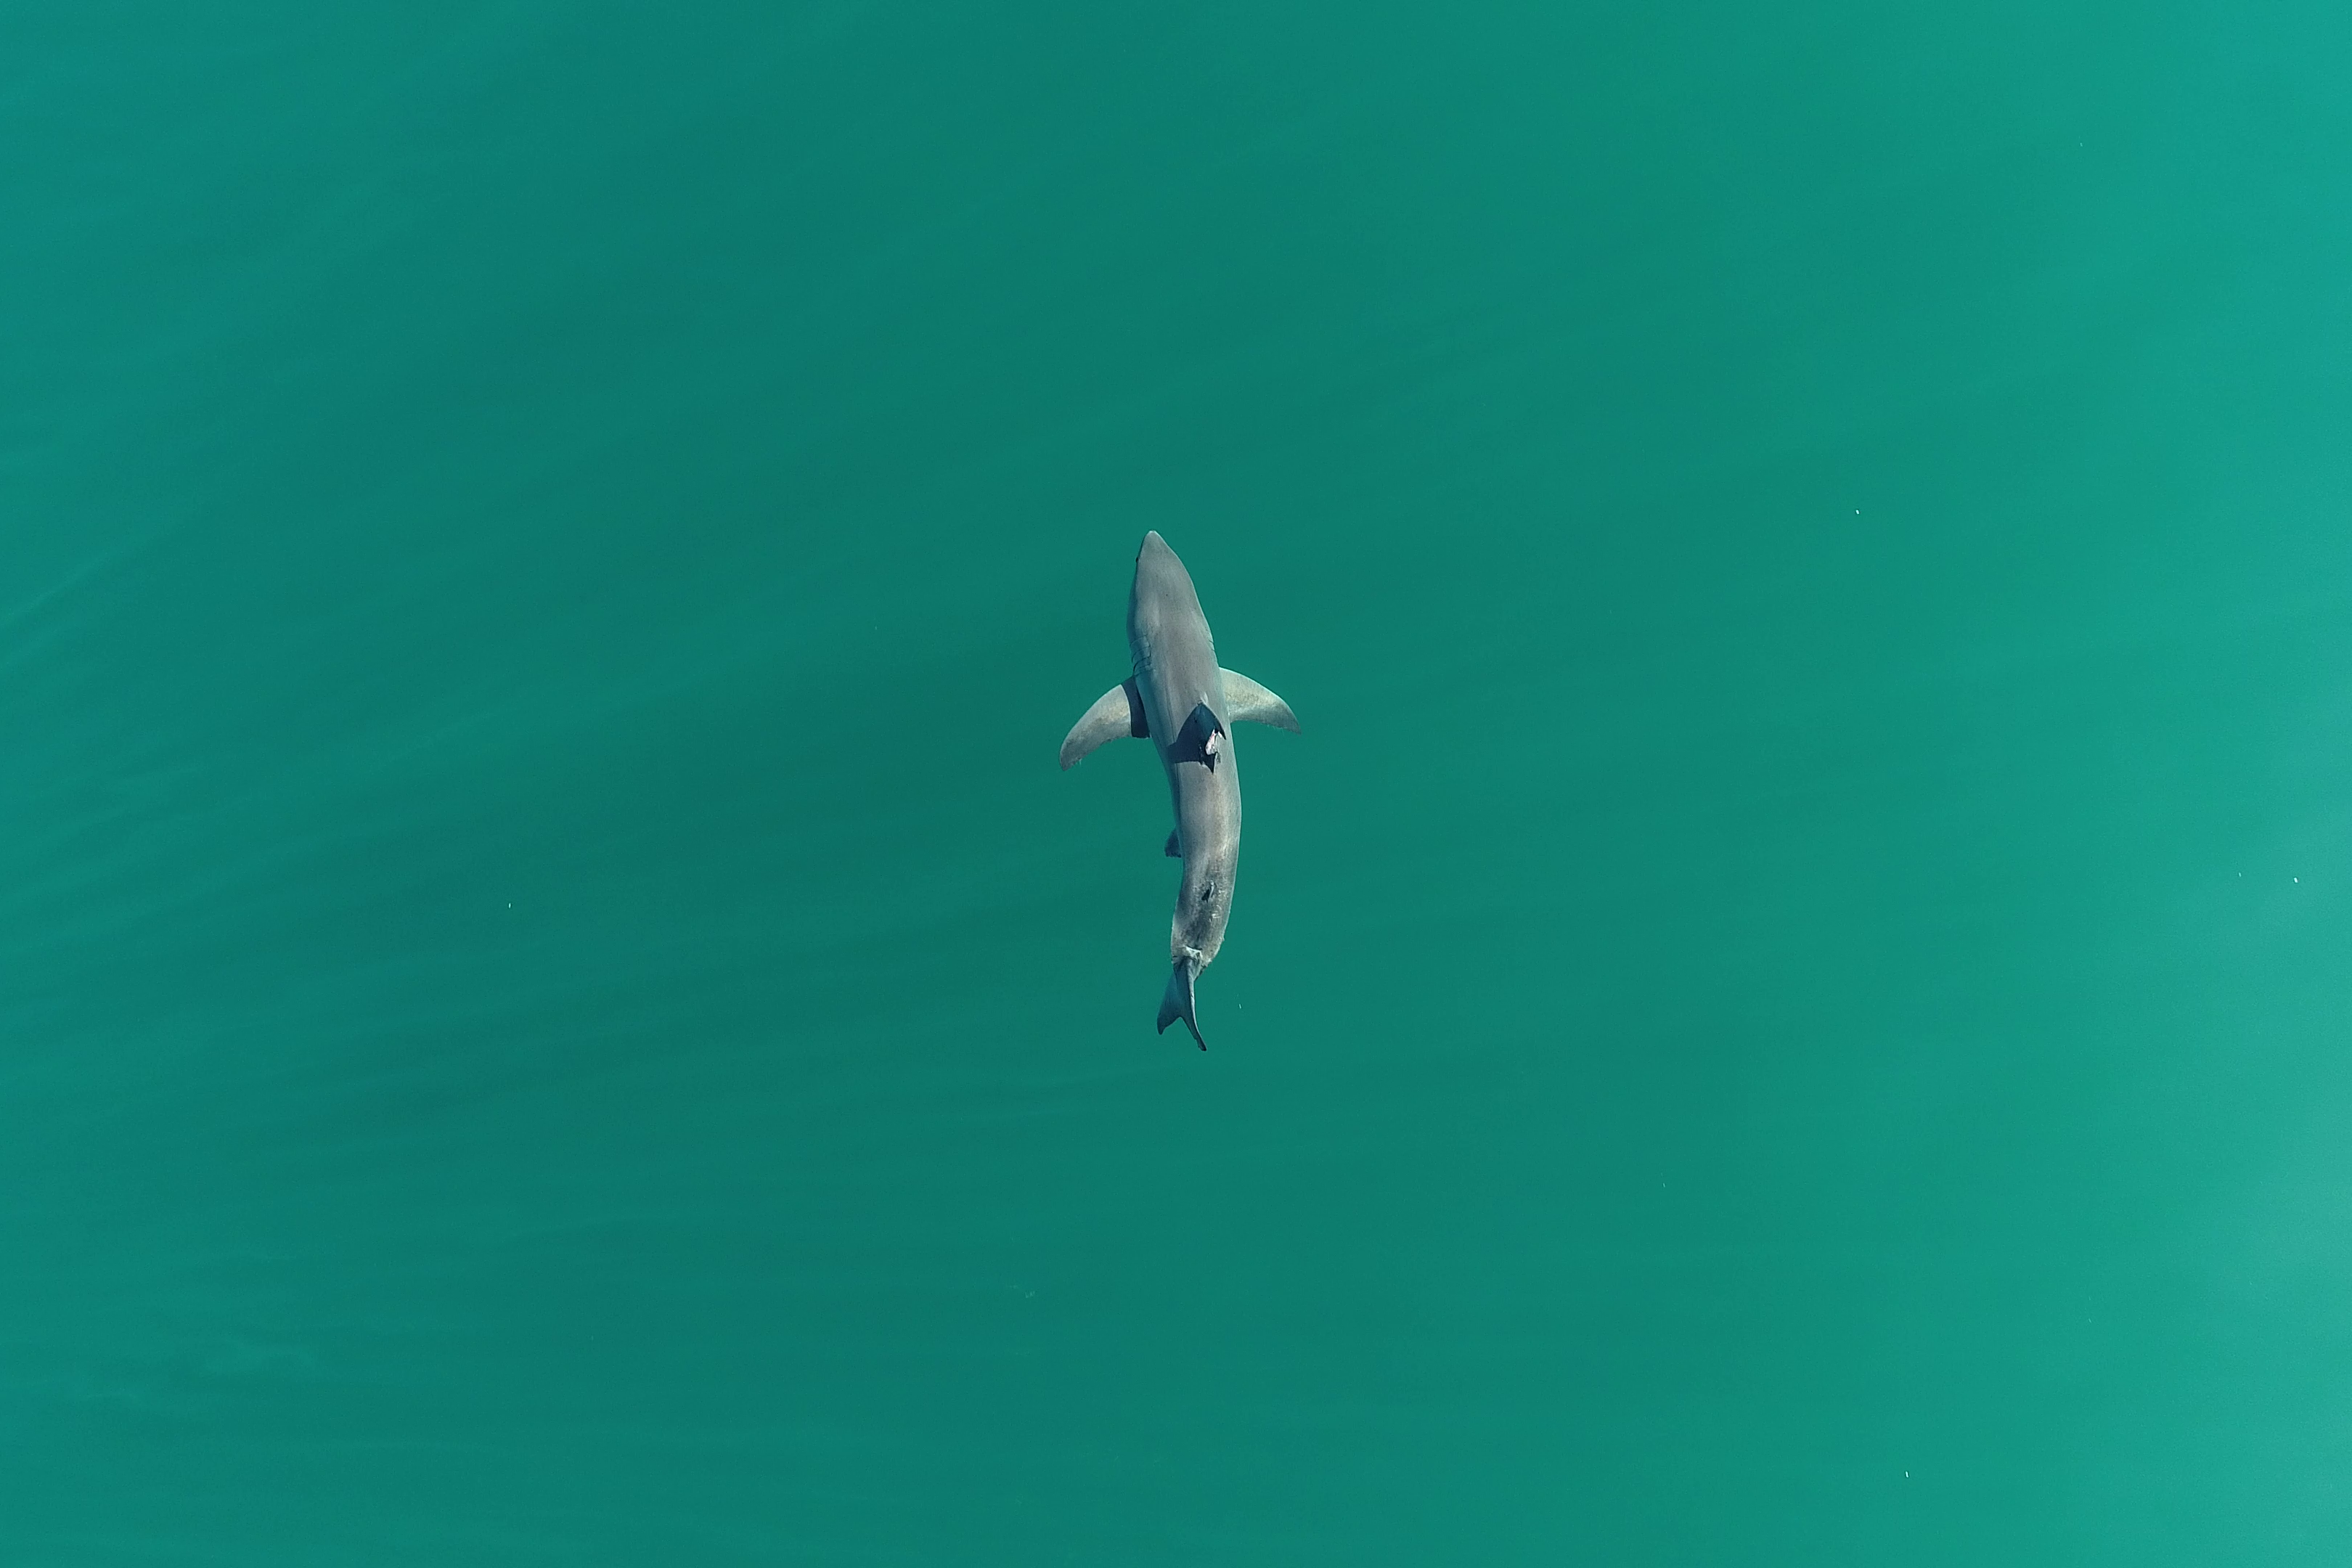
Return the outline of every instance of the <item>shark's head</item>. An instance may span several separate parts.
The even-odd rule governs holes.
[[[1156,531],[1147,533],[1139,550],[1130,601],[1130,619],[1156,626],[1173,617],[1199,617],[1200,608],[1196,590],[1183,563]]]

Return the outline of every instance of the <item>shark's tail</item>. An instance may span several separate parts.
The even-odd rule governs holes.
[[[1159,1011],[1158,1028],[1162,1034],[1170,1024],[1181,1018],[1193,1036],[1201,1049],[1205,1050],[1206,1047],[1199,1029],[1195,1014],[1194,982],[1201,966],[1198,957],[1189,952],[1173,961],[1172,971]]]

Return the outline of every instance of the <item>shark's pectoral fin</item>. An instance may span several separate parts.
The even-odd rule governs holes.
[[[1144,737],[1150,733],[1144,709],[1131,680],[1112,688],[1093,704],[1067,734],[1060,748],[1060,767],[1066,771],[1099,746],[1118,738]]]
[[[1227,717],[1236,721],[1253,721],[1299,732],[1301,727],[1287,705],[1278,696],[1249,678],[1231,669],[1221,669]]]

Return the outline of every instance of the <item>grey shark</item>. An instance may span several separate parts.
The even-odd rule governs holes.
[[[1171,928],[1171,972],[1158,1016],[1160,1033],[1180,1017],[1204,1050],[1194,1008],[1194,981],[1219,951],[1229,917],[1238,862],[1242,814],[1238,773],[1229,723],[1246,721],[1298,731],[1297,721],[1283,700],[1247,677],[1219,668],[1208,623],[1187,570],[1157,531],[1147,532],[1138,554],[1127,617],[1133,673],[1094,702],[1060,746],[1060,766],[1066,771],[1108,741],[1124,737],[1150,738],[1169,780],[1175,819],[1164,853],[1182,860],[1182,875]]]

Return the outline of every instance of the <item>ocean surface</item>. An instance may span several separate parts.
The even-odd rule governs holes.
[[[2352,1531],[2352,12],[2324,4],[1856,5],[57,5],[32,0],[0,16],[0,1552],[7,1564],[2343,1564]],[[1126,667],[1124,595],[1147,528],[1189,563],[1227,663],[1283,694],[1306,733],[1241,732],[1249,823],[1230,939],[1200,989],[1209,1052],[1153,1032],[1174,882],[1164,783],[1139,744],[1056,772],[1062,731]]]

